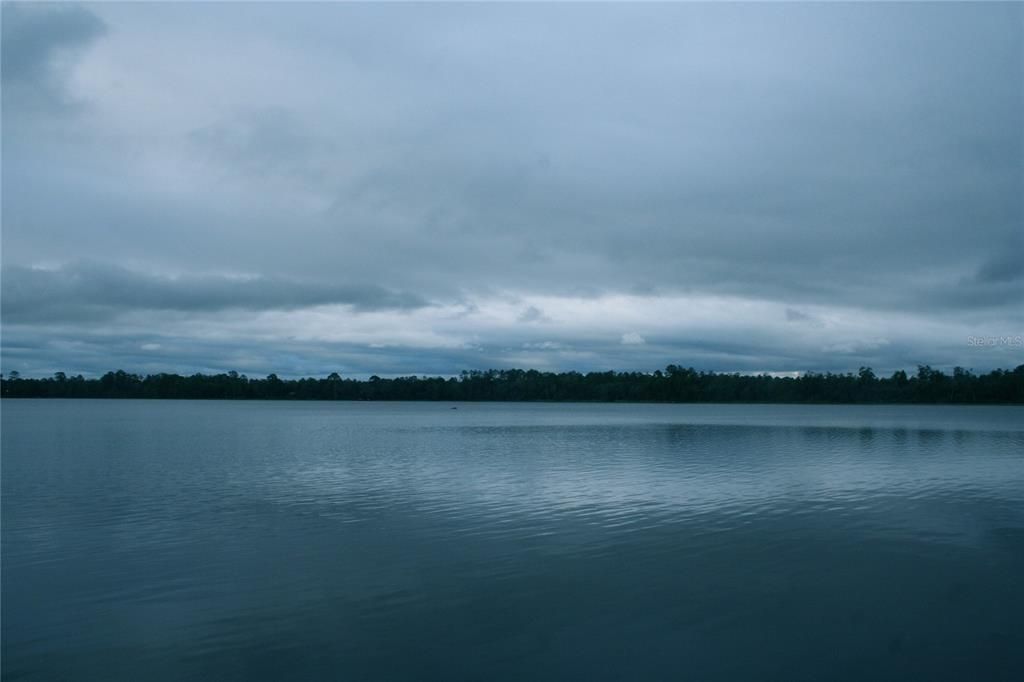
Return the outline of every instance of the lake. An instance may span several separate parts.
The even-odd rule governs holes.
[[[1024,409],[1017,407],[660,405],[363,403],[3,400],[2,409],[2,671],[4,680],[290,680],[1013,680],[1024,680]]]

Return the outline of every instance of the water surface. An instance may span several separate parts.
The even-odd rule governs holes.
[[[334,403],[4,400],[2,404],[2,664],[3,679],[178,680],[182,679],[521,680],[900,680],[1024,680],[1024,409],[1009,407],[476,404],[421,403]]]

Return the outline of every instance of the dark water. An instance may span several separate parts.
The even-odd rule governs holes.
[[[1018,408],[572,405],[406,404],[47,401],[2,402],[2,666],[4,679],[179,680],[183,679],[512,680],[1024,680],[1024,411]]]

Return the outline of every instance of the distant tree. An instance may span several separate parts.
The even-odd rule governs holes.
[[[387,379],[374,375],[365,381],[342,378],[336,371],[324,379],[308,378],[285,380],[272,373],[264,379],[250,379],[233,371],[222,374],[183,376],[163,373],[141,377],[118,369],[94,380],[57,372],[50,378],[24,378],[15,370],[0,379],[3,397],[27,398],[64,397],[89,398],[144,398],[342,400],[502,400],[714,402],[866,402],[899,403],[926,402],[1009,403],[1024,404],[1024,364],[1012,370],[994,370],[981,376],[958,366],[951,375],[923,364],[912,378],[901,369],[880,380],[869,367],[861,367],[856,374],[806,373],[796,377],[751,376],[702,372],[674,364],[658,372],[541,372],[533,369],[469,370],[451,378],[410,376]]]

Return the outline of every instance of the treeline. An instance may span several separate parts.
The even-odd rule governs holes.
[[[900,370],[887,377],[879,377],[869,368],[861,368],[858,373],[807,373],[795,378],[706,372],[669,364],[663,372],[545,372],[518,369],[463,372],[459,377],[416,377],[349,379],[334,373],[325,378],[282,379],[273,374],[263,378],[253,378],[233,372],[213,375],[196,374],[189,376],[163,373],[141,376],[122,371],[110,372],[97,379],[58,373],[48,378],[21,378],[16,371],[0,379],[0,395],[13,398],[71,398],[351,400],[512,401],[580,401],[808,403],[1024,403],[1024,366],[979,375],[958,367],[950,375],[924,365],[913,375]]]

